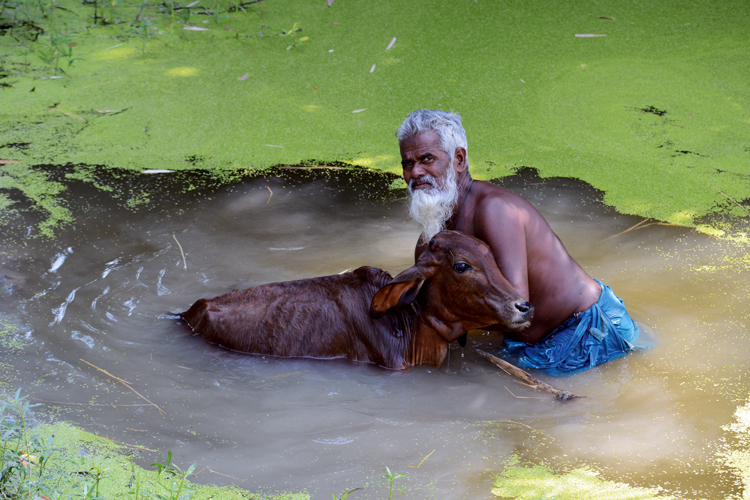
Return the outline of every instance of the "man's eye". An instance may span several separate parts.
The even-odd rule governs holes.
[[[463,273],[471,269],[471,268],[472,267],[465,263],[459,262],[461,263],[456,263],[454,266],[454,270],[458,273]]]

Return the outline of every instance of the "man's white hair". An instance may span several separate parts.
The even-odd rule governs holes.
[[[399,143],[407,138],[413,137],[428,131],[433,131],[438,134],[440,139],[439,143],[440,149],[447,153],[449,157],[453,158],[457,148],[461,147],[468,152],[466,134],[461,122],[461,118],[457,113],[435,110],[417,109],[409,114],[398,129],[396,133]]]

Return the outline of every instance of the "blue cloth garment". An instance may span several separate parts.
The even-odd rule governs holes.
[[[601,296],[597,302],[585,311],[575,314],[535,345],[506,339],[506,343],[509,353],[519,355],[518,366],[543,370],[553,375],[566,375],[588,369],[624,355],[636,347],[640,329],[629,315],[622,300],[614,294],[611,288],[600,281],[595,279],[602,289]]]

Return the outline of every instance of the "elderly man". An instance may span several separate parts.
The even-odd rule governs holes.
[[[459,116],[454,113],[421,109],[410,113],[397,131],[404,175],[412,197],[410,215],[424,228],[414,254],[418,257],[435,234],[444,229],[456,230],[478,237],[489,245],[500,270],[521,295],[532,303],[536,314],[530,326],[520,333],[509,333],[517,342],[505,340],[511,350],[520,350],[522,366],[542,369],[554,374],[569,373],[589,368],[623,355],[632,349],[640,331],[628,314],[622,302],[607,285],[591,278],[571,256],[546,221],[528,201],[500,187],[471,179],[467,157],[467,140]]]

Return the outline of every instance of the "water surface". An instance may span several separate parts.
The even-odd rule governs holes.
[[[307,491],[317,500],[361,486],[350,498],[387,498],[383,467],[408,475],[400,480],[409,498],[488,498],[494,475],[512,454],[532,463],[541,460],[561,469],[583,463],[593,465],[606,478],[646,486],[661,486],[690,498],[721,498],[739,491],[736,477],[717,462],[716,453],[726,445],[722,428],[747,395],[748,324],[746,271],[706,269],[734,251],[721,242],[680,227],[652,225],[620,234],[642,220],[607,209],[598,192],[575,180],[537,178],[532,171],[525,171],[501,183],[531,201],[549,221],[571,253],[592,275],[611,285],[637,318],[656,329],[659,345],[573,377],[547,380],[554,385],[588,398],[567,404],[518,383],[475,354],[473,347],[496,352],[502,341],[498,335],[473,332],[465,349],[453,344],[448,360],[439,368],[424,365],[401,373],[341,360],[284,359],[238,354],[206,343],[167,313],[184,310],[195,300],[258,284],[338,273],[364,264],[380,267],[394,274],[410,266],[419,229],[407,219],[404,193],[387,194],[382,177],[333,173],[255,176],[224,187],[204,187],[181,194],[190,177],[165,174],[129,179],[149,193],[149,203],[130,211],[107,195],[71,181],[76,225],[61,231],[54,241],[26,237],[38,215],[22,210],[4,227],[0,318],[19,327],[13,346],[0,353],[4,376],[60,419],[69,420],[92,432],[161,452],[140,452],[138,462],[145,466],[173,449],[178,466],[197,463],[198,481],[239,485],[253,491]],[[91,365],[124,379],[160,410]]]

